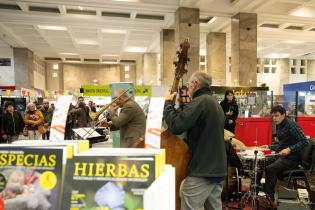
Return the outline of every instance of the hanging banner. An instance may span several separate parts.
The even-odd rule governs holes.
[[[149,109],[147,117],[146,131],[145,136],[145,148],[153,148],[157,149],[160,148],[161,144],[161,132],[163,111],[164,107],[165,99],[164,97],[151,97],[150,102]]]
[[[135,92],[135,96],[152,96],[152,87],[147,85],[143,85],[139,86],[135,86],[134,88]]]
[[[109,85],[84,85],[82,86],[83,92],[83,96],[110,96],[110,89]]]
[[[70,104],[73,96],[65,95],[60,95],[58,98],[57,103],[55,103],[55,108],[52,120],[50,132],[50,140],[53,141],[63,141],[64,139],[65,134],[65,130],[67,115]]]

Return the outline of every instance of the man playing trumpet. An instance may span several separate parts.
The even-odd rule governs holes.
[[[121,89],[117,89],[114,94],[116,96],[113,98],[115,101],[116,107],[113,107],[108,110],[109,114],[108,119],[103,120],[100,122],[101,126],[110,127],[112,131],[120,129],[120,147],[127,148],[135,147],[144,138],[146,125],[146,118],[144,113],[140,106],[133,100],[128,96],[125,90]],[[119,108],[122,108],[118,116],[116,110]]]

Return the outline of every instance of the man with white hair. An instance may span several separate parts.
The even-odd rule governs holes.
[[[144,139],[146,124],[146,118],[143,111],[139,105],[127,95],[126,91],[122,89],[117,89],[114,94],[115,94],[115,104],[118,106],[109,111],[109,122],[105,121],[102,124],[107,127],[111,127],[111,130],[115,130],[120,129],[120,147],[125,147],[129,148],[132,147],[136,147],[139,142]],[[117,115],[116,110],[118,107],[121,108],[119,115]]]
[[[175,110],[172,102],[176,93],[171,94],[168,92],[165,96],[166,100],[163,113],[165,121],[169,130],[175,134],[180,134],[187,131],[187,138],[185,141],[189,147],[190,159],[188,165],[188,175],[182,183],[180,191],[181,199],[181,210],[196,210],[204,207],[207,210],[217,210],[222,209],[221,195],[223,186],[223,182],[227,174],[227,161],[224,134],[225,117],[222,109],[215,98],[211,94],[210,88],[211,82],[211,77],[206,73],[197,71],[189,78],[189,91],[192,101],[185,106],[184,110]]]

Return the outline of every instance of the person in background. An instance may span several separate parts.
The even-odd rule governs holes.
[[[224,138],[224,124],[225,120],[223,110],[212,95],[210,88],[211,84],[211,78],[207,73],[198,71],[193,74],[189,80],[189,93],[193,100],[186,105],[185,109],[181,110],[176,110],[172,103],[175,94],[166,93],[165,98],[165,102],[163,116],[169,130],[173,133],[177,135],[187,131],[187,139],[184,140],[189,146],[190,159],[188,165],[188,175],[182,183],[180,191],[181,203],[181,210],[195,210],[205,208],[205,210],[217,210],[222,209],[221,193],[222,193],[224,180],[227,174],[227,163],[226,144]]]
[[[1,105],[0,107],[0,143],[4,143],[4,141],[2,137],[3,133],[3,125],[4,111]]]
[[[124,147],[129,148],[136,147],[139,142],[144,139],[146,124],[146,118],[144,113],[140,106],[132,99],[126,94],[124,89],[117,89],[114,94],[115,94],[115,98],[117,107],[109,111],[109,117],[110,121],[105,120],[100,123],[106,127],[111,127],[111,130],[120,130],[120,147]],[[121,108],[119,115],[117,115],[116,110],[118,107]]]
[[[78,101],[77,106],[73,108],[69,111],[70,116],[74,116],[74,119],[75,121],[72,128],[78,128],[87,127],[87,122],[88,122],[86,118],[87,118],[86,113],[85,105],[82,101]]]
[[[54,103],[51,103],[51,108],[54,112],[55,109],[55,107]]]
[[[268,148],[272,150],[277,152],[280,156],[275,162],[267,166],[265,172],[266,177],[265,191],[268,196],[272,199],[274,199],[275,190],[275,186],[277,182],[277,179],[284,171],[294,169],[299,165],[300,161],[300,156],[301,151],[308,143],[307,139],[303,133],[300,127],[296,122],[289,120],[286,116],[286,110],[282,106],[278,105],[272,108],[271,113],[273,119],[276,125],[276,133],[279,143],[274,145],[264,145],[263,147]]]
[[[96,110],[95,103],[92,102],[94,101],[89,101],[88,104],[89,110],[90,112],[94,112],[95,114]]]
[[[2,138],[8,143],[12,143],[13,141],[17,141],[19,137],[20,133],[22,133],[24,126],[24,122],[22,117],[20,113],[15,110],[14,105],[11,101],[6,101],[4,105],[5,109],[6,110],[4,115],[3,118]]]
[[[236,120],[238,116],[239,112],[237,103],[236,102],[234,94],[232,90],[226,90],[224,99],[220,104],[222,108],[225,115],[225,125],[224,129],[231,131],[233,133],[235,133]]]
[[[33,104],[32,102],[27,105],[26,110],[24,117],[24,122],[27,127],[28,135],[29,140],[38,140],[42,139],[42,135],[39,131],[39,126],[43,126],[44,118],[41,111],[38,111],[34,103]]]
[[[49,102],[48,100],[44,100],[43,103],[43,105],[41,109],[39,110],[42,112],[44,119],[44,126],[46,130],[46,131],[42,136],[43,139],[45,140],[45,139],[49,140],[50,130],[51,123],[53,114],[53,110],[49,107]]]
[[[86,119],[86,123],[88,126],[91,121],[90,115],[89,114],[90,110],[88,106],[84,103],[84,98],[83,96],[79,96],[78,98],[76,107],[78,108],[81,101],[83,103],[85,112],[86,114],[85,121]]]

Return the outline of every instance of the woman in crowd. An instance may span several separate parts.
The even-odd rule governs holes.
[[[19,113],[15,110],[14,105],[11,101],[7,101],[4,103],[5,113],[3,116],[3,120],[2,137],[7,143],[11,143],[14,141],[18,140],[19,136],[19,135],[23,130],[24,126],[24,122],[22,117],[20,113]]]
[[[30,103],[27,105],[26,112],[24,118],[24,122],[27,127],[28,133],[28,138],[31,140],[35,140],[42,139],[42,134],[46,132],[46,131],[43,124],[44,120],[44,118],[41,112],[36,109],[36,105],[34,103]]]
[[[225,116],[225,129],[235,133],[236,120],[238,116],[239,111],[238,110],[238,106],[236,102],[234,94],[232,90],[226,90],[224,99],[220,104],[224,112]]]

